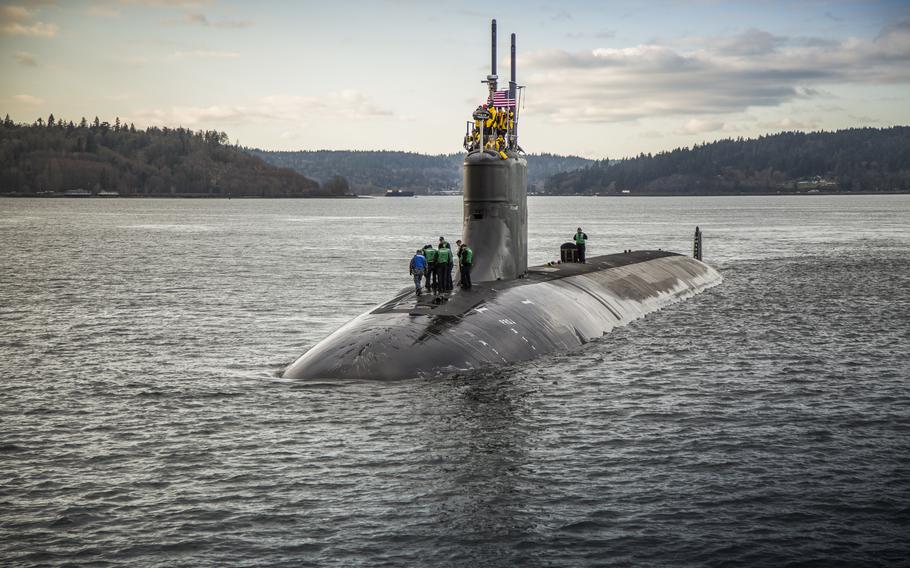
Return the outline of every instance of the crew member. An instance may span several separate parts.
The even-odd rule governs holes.
[[[449,291],[452,289],[451,282],[452,252],[447,243],[440,236],[440,243],[436,252],[437,282],[438,291]]]
[[[441,235],[440,240],[440,246],[444,246],[448,253],[448,259],[447,268],[445,272],[444,291],[453,291],[453,281],[452,274],[454,267],[455,256],[450,244]],[[444,285],[440,284],[440,288]]]
[[[576,234],[575,233],[574,238],[578,253],[578,261],[581,263],[585,263],[586,259],[585,255],[587,235],[583,232],[581,227],[578,227]]]
[[[453,272],[455,259],[454,258],[454,252],[446,241],[445,246],[449,254],[449,258],[446,273],[446,287],[447,291],[453,291]]]
[[[423,254],[423,249],[418,249],[412,258],[409,265],[409,272],[413,277],[417,295],[420,295],[421,291],[421,282],[426,271],[427,267],[426,259]]]
[[[427,244],[423,248],[424,255],[427,263],[427,268],[425,273],[426,277],[426,287],[428,291],[436,292],[438,288],[438,283],[436,269],[436,259],[437,255],[436,251],[431,244]]]
[[[458,254],[460,270],[460,286],[464,289],[470,289],[472,285],[470,276],[473,262],[473,250],[460,240],[455,242],[458,246]]]

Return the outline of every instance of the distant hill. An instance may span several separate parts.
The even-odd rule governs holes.
[[[834,192],[910,192],[910,127],[900,126],[882,129],[870,128],[851,129],[832,132],[785,132],[752,139],[728,139],[652,155],[644,154],[610,164],[598,162],[577,171],[557,174],[546,180],[545,189],[553,194],[662,194],[666,195]]]
[[[151,128],[140,130],[116,120],[113,125],[97,119],[90,124],[83,118],[79,124],[57,120],[51,115],[32,124],[14,124],[8,116],[0,124],[0,195],[28,195],[58,193],[80,189],[95,193],[102,191],[117,192],[121,195],[165,196],[306,197],[330,193],[331,189],[320,190],[318,183],[291,170],[275,167],[227,143],[227,134],[215,131],[193,131],[186,129]]]
[[[461,187],[463,153],[432,155],[392,151],[267,151],[251,149],[250,153],[274,165],[293,169],[302,174],[323,182],[337,175],[345,177],[355,192],[363,194],[383,192],[388,189],[405,189],[422,193],[457,190]],[[556,173],[574,170],[590,165],[594,161],[575,156],[562,156],[550,154],[528,154],[529,184],[532,188],[542,188],[545,180]]]

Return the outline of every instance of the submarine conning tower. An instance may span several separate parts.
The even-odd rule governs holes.
[[[475,282],[516,279],[527,273],[527,162],[518,143],[518,97],[521,88],[516,83],[516,35],[511,33],[511,74],[508,89],[498,90],[496,24],[495,18],[492,22],[491,72],[483,82],[489,87],[486,101],[475,109],[471,121],[467,122],[464,146],[467,151],[463,166],[464,214],[462,233],[466,242],[476,252],[472,276]]]

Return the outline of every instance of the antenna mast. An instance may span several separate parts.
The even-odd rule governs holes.
[[[498,79],[497,72],[497,27],[496,20],[493,18],[491,26],[491,74],[487,76],[486,81],[488,83],[489,91],[489,100],[492,104],[493,96],[497,88]]]

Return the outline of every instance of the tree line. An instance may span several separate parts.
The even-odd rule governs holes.
[[[627,192],[637,194],[737,194],[819,192],[910,192],[910,127],[899,126],[888,128],[858,128],[829,132],[784,132],[751,139],[726,139],[655,154],[643,154],[616,162],[598,161],[576,171],[556,174],[545,182],[546,191],[556,194],[621,194]]]
[[[7,114],[0,125],[0,195],[41,195],[83,189],[96,193],[100,191],[115,191],[124,196],[245,197],[308,197],[339,193],[337,186],[321,189],[318,183],[291,170],[270,165],[229,143],[226,133],[213,130],[193,131],[185,128],[149,127],[143,130],[116,118],[113,124],[95,117],[90,123],[84,116],[78,123],[58,118],[51,114],[45,119],[40,117],[32,123],[14,123]]]
[[[338,151],[328,150],[306,151],[267,151],[249,148],[250,153],[274,165],[293,169],[299,173],[323,182],[338,174],[348,180],[353,190],[360,194],[382,193],[389,189],[411,190],[420,193],[461,190],[462,181],[462,168],[465,152],[431,155],[397,151]],[[577,156],[563,156],[544,153],[527,155],[529,184],[532,189],[542,189],[545,180],[558,172],[576,170],[593,162]]]

